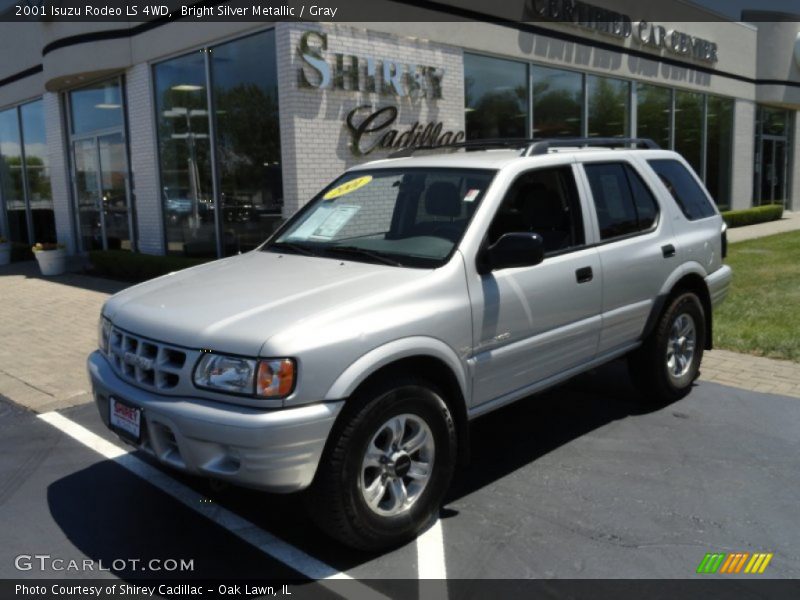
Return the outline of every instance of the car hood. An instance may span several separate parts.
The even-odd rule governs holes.
[[[307,318],[340,308],[347,303],[366,298],[423,278],[432,271],[288,254],[255,251],[164,276],[127,289],[108,299],[103,312],[118,327],[141,336],[181,346],[257,357],[267,338]]]

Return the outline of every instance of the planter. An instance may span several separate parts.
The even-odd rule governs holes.
[[[52,250],[42,250],[33,252],[39,264],[40,269],[42,276],[51,276],[60,275],[64,273],[66,269],[66,251],[62,248]]]
[[[6,265],[10,263],[10,257],[11,245],[8,243],[2,243],[0,246],[0,265]]]

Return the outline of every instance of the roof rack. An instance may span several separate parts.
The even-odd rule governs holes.
[[[598,137],[580,137],[578,138],[504,138],[471,140],[452,144],[433,146],[413,146],[401,149],[389,155],[389,158],[398,158],[409,157],[418,151],[425,151],[463,148],[467,150],[481,150],[497,148],[521,149],[521,156],[534,156],[546,154],[551,148],[566,147],[610,147],[625,146],[642,147],[646,149],[660,149],[659,145],[650,138]]]

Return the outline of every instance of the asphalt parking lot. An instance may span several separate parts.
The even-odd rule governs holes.
[[[430,557],[443,552],[440,566],[448,578],[663,578],[724,577],[694,574],[706,552],[774,552],[765,574],[738,578],[800,578],[800,528],[797,493],[800,488],[800,400],[750,392],[701,381],[686,399],[654,411],[641,408],[620,363],[614,363],[558,388],[486,416],[472,425],[471,465],[456,484],[441,514],[441,535],[379,556],[347,550],[324,537],[309,523],[297,499],[234,488],[215,489],[206,482],[178,475],[129,450],[102,426],[93,404],[60,411],[61,416],[125,450],[110,461],[106,441],[89,448],[31,412],[0,400],[0,516],[5,544],[0,545],[0,578],[85,577],[85,573],[33,569],[19,572],[13,565],[18,554],[45,554],[66,559],[102,561],[106,566],[116,559],[193,559],[194,571],[169,575],[182,578],[293,578],[340,573],[358,579],[431,577]],[[137,565],[92,576],[130,580],[163,574],[141,573]]]

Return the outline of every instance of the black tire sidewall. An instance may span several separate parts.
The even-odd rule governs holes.
[[[705,343],[705,314],[701,303],[695,294],[685,293],[675,298],[662,318],[658,328],[653,350],[655,355],[651,358],[658,367],[659,381],[669,394],[677,398],[688,393],[699,372]],[[670,331],[674,321],[679,315],[686,313],[693,319],[696,332],[696,345],[691,367],[685,378],[685,382],[679,385],[669,374],[666,363],[666,354]]]
[[[385,392],[374,398],[363,413],[346,452],[341,475],[342,493],[347,512],[353,517],[354,526],[365,539],[400,541],[415,535],[435,517],[452,478],[456,457],[456,432],[452,417],[446,404],[438,393],[428,386],[406,384]],[[369,508],[359,488],[360,471],[365,450],[378,428],[393,417],[402,414],[412,414],[424,420],[432,432],[435,446],[433,471],[430,480],[421,495],[408,511],[403,514],[389,517],[378,515]]]

